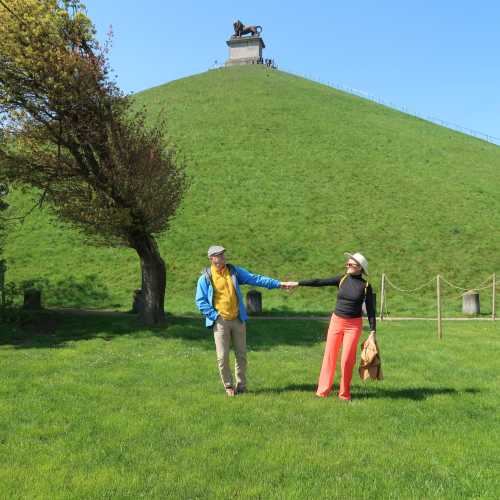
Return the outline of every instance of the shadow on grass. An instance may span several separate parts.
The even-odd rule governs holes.
[[[127,336],[150,336],[164,339],[166,341],[175,339],[194,344],[208,351],[214,350],[212,331],[204,327],[203,319],[168,317],[165,326],[147,327],[140,324],[135,316],[123,313],[78,311],[71,310],[65,311],[44,310],[37,313],[21,312],[17,321],[9,324],[0,324],[0,345],[10,345],[19,348],[50,348],[63,347],[68,342],[82,341],[97,338],[107,341],[111,341],[118,337]],[[249,323],[247,330],[247,342],[250,349],[256,351],[269,350],[278,345],[301,346],[310,346],[323,341],[324,337],[325,325],[320,321],[307,320],[301,321],[274,320],[276,321],[254,321]]]
[[[267,388],[252,390],[251,392],[255,394],[278,394],[290,392],[315,392],[317,388],[317,384],[292,384],[282,387]]]
[[[80,312],[71,310],[65,311],[43,310],[35,312],[20,311],[18,321],[7,324],[0,323],[0,345],[11,345],[17,348],[51,348],[64,347],[67,342],[83,341],[95,339],[101,339],[107,341],[111,341],[118,337],[130,335],[150,335],[168,338],[167,326],[155,327],[146,327],[138,322],[136,317],[125,313],[99,312]]]
[[[368,392],[359,392],[359,388],[353,386],[352,391],[352,396],[354,400],[375,399],[403,399],[417,401],[421,401],[437,395],[456,396],[463,392],[474,395],[480,393],[480,390],[475,388],[469,388],[462,391],[457,391],[456,389],[443,387],[432,388],[428,387],[410,388],[389,389],[378,387],[374,387],[372,391]],[[317,384],[291,384],[283,387],[273,388],[258,389],[252,392],[256,394],[277,394],[291,392],[315,392],[317,388]]]
[[[65,307],[86,307],[93,308],[103,307],[103,304],[109,304],[111,300],[111,294],[106,284],[99,275],[93,274],[81,277],[67,276],[63,279],[52,281],[47,278],[38,278],[22,282],[20,285],[22,289],[35,288],[41,290],[43,299],[52,304],[58,304]]]
[[[277,319],[272,321],[264,320],[252,320],[251,318],[247,324],[247,341],[248,349],[252,351],[265,351],[281,345],[294,346],[311,346],[318,343],[323,342],[325,337],[326,327],[324,322],[316,320],[281,320]],[[200,320],[190,320],[194,322],[195,328],[187,328],[183,325],[179,327],[172,327],[168,332],[168,336],[199,342],[201,336],[210,340],[206,344],[210,350],[214,349],[212,330],[204,327],[204,322],[200,317]]]
[[[393,389],[377,388],[372,391],[374,392],[364,392],[358,393],[353,391],[353,397],[359,400],[368,399],[404,399],[416,401],[421,401],[437,395],[455,396],[460,393],[456,389],[443,387],[432,388],[428,387],[418,387],[416,388],[405,388]]]

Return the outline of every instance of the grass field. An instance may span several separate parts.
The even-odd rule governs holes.
[[[128,316],[49,314],[34,322],[25,322],[23,329],[0,326],[0,499],[187,498],[498,498],[500,494],[499,371],[500,325],[486,322],[445,323],[444,340],[438,341],[431,322],[382,323],[378,330],[386,380],[363,385],[355,376],[352,404],[342,404],[333,397],[322,401],[313,395],[324,346],[322,339],[326,323],[309,321],[252,320],[248,328],[250,393],[230,399],[223,394],[217,372],[212,338],[198,320],[171,318],[168,328],[144,330]]]
[[[209,245],[218,242],[228,247],[230,260],[254,271],[283,279],[300,279],[329,276],[342,270],[343,251],[364,251],[373,271],[371,279],[378,289],[380,274],[385,271],[399,288],[414,288],[440,273],[463,288],[476,286],[495,271],[500,274],[500,148],[331,88],[278,71],[249,66],[215,70],[160,86],[135,95],[137,102],[147,106],[152,119],[166,113],[170,133],[186,157],[192,186],[169,233],[160,238],[160,247],[168,265],[167,310],[174,313],[193,313],[193,290]],[[132,251],[120,249],[98,249],[85,245],[83,237],[52,222],[46,211],[36,213],[11,233],[6,250],[10,279],[20,282],[35,279],[42,283],[47,305],[130,309],[133,291],[140,284],[138,259]],[[265,292],[265,310],[280,313],[328,312],[332,307],[332,295],[322,290],[300,290],[292,295]],[[390,295],[391,312],[395,315],[433,315],[435,308],[432,287],[415,296]],[[457,314],[460,308],[459,292],[447,288],[446,314]],[[20,212],[30,207],[27,197],[14,192],[9,201]],[[490,298],[482,295],[482,309],[488,314]]]

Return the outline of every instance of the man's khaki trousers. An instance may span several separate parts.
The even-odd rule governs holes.
[[[226,388],[233,387],[233,381],[229,364],[229,357],[231,341],[232,341],[236,359],[235,363],[236,387],[243,390],[246,386],[246,368],[247,364],[246,353],[246,324],[238,319],[234,320],[226,320],[219,316],[214,324],[213,330],[217,356],[218,365],[222,382]]]

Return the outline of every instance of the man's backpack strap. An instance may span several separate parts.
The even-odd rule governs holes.
[[[211,275],[212,275],[211,271],[211,267],[209,266],[203,269],[201,273],[208,281],[211,281]]]
[[[212,275],[211,266],[208,266],[203,269],[201,274],[209,281],[211,281],[212,277]],[[236,273],[233,265],[228,263],[226,265],[229,270],[231,276],[235,275]]]

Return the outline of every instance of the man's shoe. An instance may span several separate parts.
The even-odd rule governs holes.
[[[235,390],[235,394],[242,394],[248,391],[246,389],[245,387],[237,386]]]
[[[226,387],[225,389],[227,396],[232,397],[236,396],[235,395],[235,391],[233,387]]]

